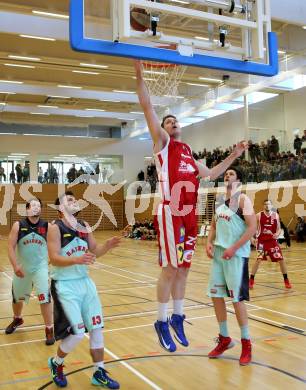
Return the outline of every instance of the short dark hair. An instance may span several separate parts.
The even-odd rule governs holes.
[[[235,166],[231,166],[233,167],[229,167],[226,171],[226,172],[230,170],[233,170],[236,174],[238,180],[242,183],[243,181],[243,175],[241,171]]]
[[[177,119],[176,116],[169,114],[165,116],[164,116],[161,123],[161,127],[164,128],[164,124],[166,120],[166,119],[171,118]]]
[[[268,202],[272,203],[270,199],[266,199],[262,202],[264,203]]]
[[[64,196],[69,196],[67,195],[74,196],[73,192],[71,191],[66,191],[65,193],[61,195],[55,200],[54,204],[58,206],[59,204],[60,206],[61,200],[62,200]]]
[[[29,209],[30,208],[30,204],[33,200],[35,201],[39,201],[41,207],[42,207],[42,203],[41,199],[38,198],[34,198],[34,197],[30,199],[26,204],[26,209]]]

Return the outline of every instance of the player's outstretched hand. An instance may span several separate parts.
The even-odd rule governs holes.
[[[206,252],[207,256],[211,259],[213,258],[213,255],[214,247],[212,243],[207,243],[206,248]]]
[[[243,140],[236,144],[235,148],[233,149],[233,153],[237,159],[239,157],[248,149],[248,144],[247,142]]]
[[[105,244],[107,251],[108,251],[117,247],[118,247],[122,238],[123,237],[115,236],[111,238],[106,241]]]
[[[76,258],[77,259],[76,264],[89,265],[94,263],[96,259],[96,255],[88,251],[81,256]]]
[[[24,273],[23,269],[22,269],[21,265],[17,264],[14,268],[14,272],[17,277],[22,278],[25,276]]]

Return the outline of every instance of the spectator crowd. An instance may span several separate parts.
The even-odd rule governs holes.
[[[292,146],[295,152],[289,151],[280,151],[279,143],[274,135],[267,142],[255,143],[248,141],[249,146],[248,151],[248,160],[244,154],[236,163],[237,168],[243,173],[244,183],[253,182],[261,182],[265,181],[272,182],[276,181],[302,179],[306,177],[306,130],[304,130],[304,135],[300,137],[296,135]],[[197,160],[201,160],[208,168],[212,168],[232,153],[234,146],[223,149],[221,148],[216,148],[212,151],[203,150],[198,152],[193,152],[193,157]],[[158,178],[155,165],[152,163],[147,168],[147,172],[140,171],[137,177],[139,181],[146,181],[151,187],[151,192],[155,192]],[[221,176],[216,182],[224,180]],[[140,186],[139,192],[142,191]]]
[[[124,236],[127,238],[131,238],[141,240],[152,240],[156,239],[157,235],[154,225],[153,221],[145,220],[144,222],[134,221],[136,222],[132,225],[127,225],[124,230]]]

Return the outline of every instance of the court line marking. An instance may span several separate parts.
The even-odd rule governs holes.
[[[306,267],[305,269],[294,270],[290,270],[289,268],[289,273],[294,273],[304,271],[306,271]],[[274,274],[279,271],[262,271],[259,273],[265,274],[263,273],[268,274]],[[281,273],[280,270],[279,272]]]
[[[103,333],[108,333],[121,330],[132,329],[152,326],[152,322],[148,324],[136,325],[128,327],[117,328],[111,329],[103,329]],[[46,339],[35,339],[35,340],[19,342],[14,343],[0,344],[0,347],[15,345],[26,343],[36,342],[40,341],[44,341]],[[21,328],[19,328],[19,334],[22,329],[24,332],[33,329],[44,328],[44,325],[34,325],[36,326],[32,326]],[[214,313],[213,315],[211,315],[192,317],[188,318],[189,321],[193,320],[216,317]],[[257,311],[258,309],[254,308],[256,309],[251,309],[247,311]],[[4,331],[1,331],[0,333],[4,333]],[[235,314],[230,312],[229,314]],[[111,317],[106,317],[109,318]]]
[[[118,276],[124,278],[128,279],[141,283],[148,283],[148,281],[141,281],[137,279],[129,277],[130,276],[125,276],[118,273],[116,273],[103,269],[103,273],[104,272]]]
[[[101,265],[101,269],[104,269],[102,268],[107,267],[122,271],[123,272],[129,273],[131,274],[143,276],[145,277],[156,281],[157,279],[157,278],[150,276],[147,275],[142,273],[130,271],[128,271],[124,269],[117,267],[113,266],[103,263],[97,262]]]
[[[302,321],[306,321],[306,318],[300,317],[290,314],[274,310],[263,307],[256,305],[248,303],[245,304],[248,306],[250,306],[258,308],[259,310],[263,310],[271,312],[280,314],[286,316],[291,317],[302,320]]]
[[[121,366],[122,365],[134,374],[139,378],[141,379],[151,387],[156,390],[162,390],[162,388],[148,378],[139,371],[126,362],[124,361],[120,361]],[[104,347],[104,351],[108,354],[114,359],[119,360],[120,358],[114,353],[107,348]],[[86,333],[85,335],[89,340],[89,337]]]

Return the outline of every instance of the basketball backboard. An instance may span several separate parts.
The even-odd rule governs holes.
[[[72,48],[76,50],[106,55],[200,67],[263,76],[275,76],[278,72],[278,63],[277,40],[276,34],[271,32],[271,24],[269,8],[269,0],[197,0],[183,1],[111,0],[70,0],[70,40]],[[175,45],[177,50],[170,50],[165,47]],[[108,15],[102,15],[107,11]],[[99,13],[101,16],[99,24]]]

